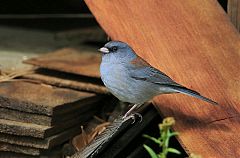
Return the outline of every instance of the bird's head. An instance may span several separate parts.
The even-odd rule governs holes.
[[[137,57],[136,56],[136,55],[132,48],[126,43],[119,41],[110,41],[103,46],[105,47],[100,48],[99,51],[103,53],[103,60],[109,60],[114,61],[114,60],[122,62],[127,62],[132,60]]]

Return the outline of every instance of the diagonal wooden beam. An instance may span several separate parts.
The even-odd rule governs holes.
[[[239,141],[240,139],[240,89],[240,39],[238,33],[223,10],[219,5],[216,0],[187,0],[183,1],[179,0],[146,0],[142,1],[136,0],[84,0],[94,15],[101,26],[112,39],[124,41],[130,44],[137,53],[153,65],[169,75],[178,82],[188,87],[198,91],[202,94],[218,102],[220,106],[214,106],[199,100],[186,96],[180,94],[159,96],[154,99],[154,103],[162,116],[174,116],[177,122],[173,130],[180,131],[179,141],[188,153],[193,153],[200,154],[204,157],[214,157],[218,158],[235,157],[240,157]]]

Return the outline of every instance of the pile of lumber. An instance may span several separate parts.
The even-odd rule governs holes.
[[[75,48],[64,48],[47,54],[39,57],[38,58],[34,58],[24,61],[25,63],[34,65],[38,67],[34,74],[25,75],[24,78],[38,80],[44,83],[61,87],[71,88],[73,89],[87,91],[102,94],[107,94],[108,92],[106,88],[102,84],[100,80],[100,75],[99,68],[101,59],[101,55],[90,51],[82,51]]]
[[[39,66],[33,74],[25,75],[22,79],[0,83],[0,155],[3,157],[37,157],[41,156],[50,157],[61,157],[62,147],[61,145],[80,133],[81,127],[83,125],[92,117],[101,106],[101,101],[104,97],[107,91],[101,84],[98,71],[98,63],[99,59],[94,60],[95,55],[91,56],[91,62],[90,67],[88,64],[90,61],[86,61],[86,56],[72,49],[66,49],[44,55],[44,56],[32,59],[25,62],[33,63],[41,60]],[[71,71],[73,65],[80,70]],[[60,72],[57,67],[63,65],[64,70],[60,68]],[[68,60],[80,60],[75,63]],[[55,66],[53,69],[48,65],[51,64]],[[78,72],[79,74],[72,74],[72,72]],[[63,72],[66,71],[70,70],[70,73]],[[44,64],[44,60],[48,60]],[[85,64],[82,63],[84,60]]]

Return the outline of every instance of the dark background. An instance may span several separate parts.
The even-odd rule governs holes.
[[[53,1],[45,0],[26,0],[22,1],[16,0],[1,0],[0,3],[0,14],[35,14],[52,13],[50,14],[59,13],[89,13],[89,11],[85,4],[83,0],[57,0]],[[218,0],[225,10],[227,9],[227,0]]]
[[[0,0],[0,25],[12,26],[25,27],[29,27],[39,29],[56,31],[75,28],[92,26],[97,25],[96,20],[92,17],[90,12],[83,0],[26,0],[22,1],[18,0]],[[218,0],[220,4],[221,4],[225,11],[227,11],[227,0]]]

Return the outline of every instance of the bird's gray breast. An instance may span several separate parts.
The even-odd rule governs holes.
[[[102,80],[111,93],[114,95],[120,100],[124,102],[135,103],[141,103],[145,102],[149,100],[158,93],[158,88],[157,86],[151,83],[144,81],[140,81],[135,79],[131,77],[130,71],[124,65],[120,63],[115,64],[109,63],[101,63],[100,70]]]

